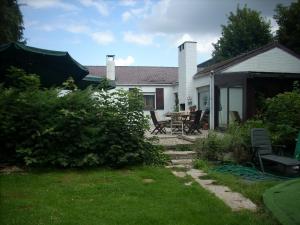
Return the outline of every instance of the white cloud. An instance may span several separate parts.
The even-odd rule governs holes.
[[[23,4],[28,6],[31,7],[38,9],[49,8],[59,8],[68,11],[75,10],[79,10],[77,9],[79,8],[72,4],[63,2],[60,0],[20,0],[19,3],[19,4]]]
[[[149,45],[153,43],[153,36],[148,34],[135,34],[130,31],[126,32],[125,31],[123,39],[125,42],[132,43],[140,45]]]
[[[64,27],[65,30],[70,32],[73,33],[85,33],[89,32],[90,28],[88,26],[79,24],[71,24],[69,25]]]
[[[132,65],[135,61],[135,59],[131,56],[127,56],[127,58],[119,58],[115,59],[115,62],[116,66],[128,66]]]
[[[178,46],[185,42],[186,41],[194,41],[190,35],[186,33],[184,34],[178,39],[177,39],[175,43],[176,43],[176,46]]]
[[[120,3],[120,5],[124,6],[128,6],[132,7],[132,6],[136,5],[137,2],[134,0],[121,0]]]
[[[80,0],[80,3],[86,7],[95,7],[99,13],[103,16],[108,16],[109,14],[109,10],[107,5],[104,1],[100,0]]]
[[[125,22],[129,20],[130,18],[134,17],[139,19],[141,18],[145,18],[145,17],[149,12],[153,3],[149,0],[145,0],[145,2],[143,6],[138,8],[133,8],[129,10],[124,12],[122,15],[122,21]]]
[[[213,50],[214,49],[212,43],[216,43],[219,38],[219,36],[209,35],[192,35],[188,33],[186,33],[180,36],[176,35],[174,36],[177,36],[173,39],[175,39],[174,44],[177,47],[186,41],[196,41],[197,43],[197,52],[203,54],[211,54],[211,53]]]
[[[127,11],[123,13],[122,16],[122,21],[125,22],[129,20],[131,16],[131,13]]]
[[[115,41],[114,35],[110,31],[107,31],[103,32],[95,32],[91,34],[92,39],[98,43],[98,44],[102,45],[106,45],[111,43]]]
[[[50,24],[44,24],[38,27],[41,29],[41,30],[49,32],[57,30],[61,30],[66,31],[72,33],[77,33],[77,34],[81,33],[85,34],[89,32],[90,32],[90,28],[87,26],[86,25],[73,22],[68,21],[67,23],[65,22],[57,22]]]
[[[231,12],[235,12],[238,4],[242,7],[246,4],[250,8],[256,10],[261,11],[263,17],[272,17],[274,14],[274,9],[277,4],[281,2],[284,5],[288,5],[295,0],[291,0],[231,0],[222,1],[218,0],[211,0],[207,1],[201,0],[162,0],[153,2],[151,8],[140,23],[141,27],[148,32],[162,32],[174,34],[185,33],[220,34],[221,28],[221,24],[226,24],[227,20],[227,16]]]

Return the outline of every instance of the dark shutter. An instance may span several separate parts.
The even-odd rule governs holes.
[[[158,109],[163,110],[164,108],[164,89],[162,88],[156,88],[156,109]]]

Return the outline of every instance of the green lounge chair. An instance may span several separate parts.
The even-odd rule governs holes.
[[[297,160],[292,158],[281,156],[274,154],[269,136],[267,132],[264,128],[255,128],[251,129],[251,141],[253,153],[253,158],[254,162],[258,162],[263,173],[264,171],[264,164],[262,163],[270,162],[283,165],[286,168],[291,167],[294,169],[298,169],[299,172],[300,162],[300,161]]]

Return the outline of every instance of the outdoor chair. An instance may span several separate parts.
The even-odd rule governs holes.
[[[230,116],[232,121],[239,124],[242,122],[241,118],[238,111],[230,111]]]
[[[299,172],[300,161],[299,161],[295,159],[283,156],[281,156],[274,154],[269,136],[265,128],[254,128],[252,129],[251,130],[251,142],[253,153],[252,160],[256,163],[258,163],[263,173],[264,171],[264,164],[270,163],[277,164],[284,166],[285,170],[289,167],[293,169],[297,169]],[[278,147],[282,147],[284,146],[280,146]]]
[[[183,135],[184,129],[184,121],[182,119],[182,115],[179,113],[173,113],[171,116],[171,135],[173,135],[175,133],[181,133],[179,134]]]
[[[200,118],[201,119],[202,112],[203,111],[199,110],[195,112],[195,115],[194,120],[186,121],[185,126],[186,127],[187,127],[186,135],[187,134],[194,134],[196,130],[197,131],[201,134],[202,132],[200,130],[201,126],[201,122]]]
[[[166,125],[166,121],[158,121],[155,113],[152,109],[150,112],[150,113],[152,121],[155,127],[151,133],[152,135],[153,133],[158,134],[158,133],[162,134],[166,134],[166,128],[165,130]],[[156,130],[156,133],[155,132]]]

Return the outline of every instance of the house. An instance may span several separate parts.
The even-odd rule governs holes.
[[[250,118],[255,114],[258,106],[260,97],[271,97],[283,91],[291,90],[294,81],[300,81],[300,57],[283,46],[277,43],[272,43],[228,60],[214,64],[212,59],[197,65],[197,42],[188,41],[181,44],[178,48],[178,67],[154,67],[132,66],[115,66],[114,61],[114,55],[107,55],[107,66],[86,66],[89,71],[89,77],[107,78],[114,81],[117,89],[122,88],[128,90],[135,87],[140,88],[144,95],[145,113],[147,114],[150,109],[155,109],[162,118],[166,112],[174,111],[176,106],[182,111],[187,110],[194,105],[201,110],[209,110],[210,114],[210,128],[221,127],[226,127],[231,121],[230,112],[234,111],[238,113],[242,120]]]
[[[242,120],[249,119],[255,115],[259,106],[261,98],[272,97],[279,93],[292,90],[294,81],[300,81],[300,56],[281,45],[275,42],[243,54],[222,62],[211,65],[199,64],[198,71],[193,77],[195,85],[193,87],[199,108],[203,108],[203,102],[206,101],[206,96],[209,95],[211,100],[210,105],[210,123],[211,128],[218,127],[226,127],[232,120],[229,113],[234,111],[238,113]]]
[[[175,100],[174,93],[174,86],[178,79],[178,67],[163,67],[141,66],[115,66],[114,59],[114,55],[106,55],[106,66],[86,66],[90,74],[87,76],[90,78],[101,78],[106,77],[107,79],[115,82],[116,89],[120,89],[129,90],[132,88],[139,88],[144,96],[144,110],[145,114],[149,114],[150,110],[156,110],[161,118],[163,118],[165,113],[168,112],[174,111]]]

